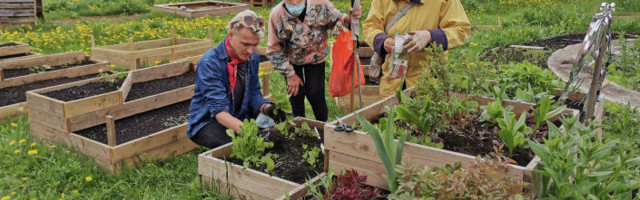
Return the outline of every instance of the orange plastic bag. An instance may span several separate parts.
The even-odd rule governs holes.
[[[351,91],[352,80],[354,71],[354,56],[353,52],[354,46],[350,30],[345,32],[342,32],[338,35],[336,40],[333,45],[331,59],[332,57],[332,66],[329,79],[329,90],[331,97],[337,97],[349,94]],[[360,62],[358,59],[358,64],[360,79],[360,84],[357,83],[358,79],[356,78],[354,82],[354,89],[361,85],[365,85],[365,80]]]

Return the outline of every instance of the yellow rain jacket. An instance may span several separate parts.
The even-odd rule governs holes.
[[[466,41],[470,32],[471,25],[463,8],[459,0],[411,0],[419,3],[410,8],[406,15],[399,20],[386,32],[384,32],[385,26],[401,8],[409,3],[404,0],[373,0],[367,19],[363,22],[363,34],[366,42],[376,50],[376,52],[385,51],[383,47],[381,48],[380,40],[381,36],[394,38],[396,32],[399,34],[406,34],[410,31],[429,30],[432,36],[432,41],[439,45],[442,45],[445,50],[457,47],[463,45]],[[428,57],[428,53],[424,51],[409,54],[409,60],[406,81],[407,87],[411,87],[417,83],[418,76],[422,70],[420,63]],[[381,96],[386,97],[392,95],[400,86],[401,78],[394,79],[387,77],[389,69],[389,59],[392,53],[387,53],[385,57],[385,61],[382,66],[382,76],[380,82],[380,92]],[[382,33],[387,35],[378,35]]]

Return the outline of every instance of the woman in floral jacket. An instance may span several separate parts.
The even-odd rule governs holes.
[[[325,58],[328,52],[328,31],[338,25],[349,26],[351,19],[351,8],[348,14],[341,14],[329,0],[284,0],[272,9],[269,17],[268,34],[267,55],[277,71],[285,75],[287,82],[287,92],[292,95],[290,99],[294,116],[305,116],[304,98],[306,96],[311,105],[316,119],[322,121],[326,121],[328,117],[328,110],[325,98]],[[361,15],[360,7],[352,14],[357,21]]]

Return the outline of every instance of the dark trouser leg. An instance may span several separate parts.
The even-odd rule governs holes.
[[[305,73],[304,86],[307,98],[310,103],[314,113],[315,119],[321,121],[326,122],[328,118],[328,109],[325,97],[325,64],[323,61],[322,63],[305,65],[304,69]]]
[[[225,133],[227,128],[222,125],[215,120],[213,121],[201,128],[195,135],[190,138],[193,142],[201,146],[205,146],[211,148],[215,148],[228,143],[231,142],[231,138]]]
[[[292,95],[289,99],[291,104],[293,113],[295,117],[305,117],[305,106],[304,101],[305,95],[305,91],[303,86],[301,86],[297,89],[299,90],[297,95],[295,96]],[[301,79],[305,86],[306,86],[305,78],[304,75],[303,70],[303,66],[300,66],[294,65],[294,70],[296,75]]]

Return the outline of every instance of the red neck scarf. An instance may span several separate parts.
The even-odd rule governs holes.
[[[230,58],[232,60],[228,63],[227,68],[230,85],[230,92],[231,94],[234,90],[236,84],[236,80],[237,64],[241,63],[242,62],[238,56],[231,50],[230,37],[227,37],[226,41],[225,39],[225,46],[226,52]]]

